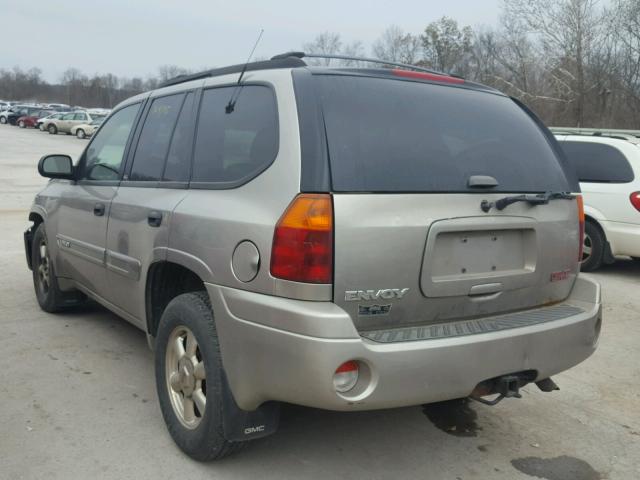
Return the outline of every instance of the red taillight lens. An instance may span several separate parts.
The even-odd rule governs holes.
[[[359,364],[355,361],[351,360],[344,363],[337,368],[334,374],[333,379],[334,387],[337,392],[342,393],[348,392],[350,390],[356,385],[359,375]]]
[[[640,192],[635,192],[630,195],[630,199],[631,203],[634,207],[636,210],[640,211]]]
[[[273,241],[270,272],[272,276],[286,280],[309,283],[331,283],[333,272],[333,210],[331,196],[327,194],[301,194],[294,199],[276,225]]]
[[[449,76],[449,75],[415,71],[398,69],[392,69],[392,73],[397,76],[408,78],[420,79],[440,82],[456,84],[461,84],[465,83],[465,79]]]
[[[578,209],[579,229],[579,250],[578,261],[581,262],[583,257],[584,238],[585,230],[585,219],[583,199],[581,195],[576,196]]]

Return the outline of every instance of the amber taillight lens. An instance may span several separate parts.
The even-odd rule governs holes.
[[[333,209],[331,196],[327,194],[301,194],[295,197],[276,225],[273,239],[270,270],[273,277],[299,282],[312,283],[332,283],[333,269]]]

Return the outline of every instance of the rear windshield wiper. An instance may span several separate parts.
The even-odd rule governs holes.
[[[483,200],[480,205],[481,209],[485,212],[489,212],[491,208],[495,208],[500,211],[512,204],[518,202],[526,202],[533,206],[548,204],[550,200],[563,199],[574,199],[576,196],[568,192],[546,192],[539,194],[525,194],[505,197],[492,202],[487,200]]]

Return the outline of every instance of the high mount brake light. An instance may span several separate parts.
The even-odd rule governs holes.
[[[392,69],[393,75],[408,78],[420,79],[433,81],[447,83],[457,84],[461,84],[465,83],[465,79],[450,76],[442,74],[437,74],[398,69]]]
[[[576,198],[578,209],[579,231],[579,249],[578,262],[582,262],[584,244],[585,226],[585,219],[583,199],[582,195],[577,195]]]
[[[327,194],[300,194],[293,200],[276,225],[273,239],[270,270],[273,277],[299,282],[324,284],[333,282],[333,209],[331,196]]]

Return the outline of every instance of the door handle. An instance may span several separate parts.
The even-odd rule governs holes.
[[[157,211],[150,211],[148,215],[148,224],[153,227],[158,227],[161,225],[162,219],[162,213]]]
[[[95,216],[103,216],[105,212],[105,205],[102,203],[97,203],[94,205],[93,212]]]

